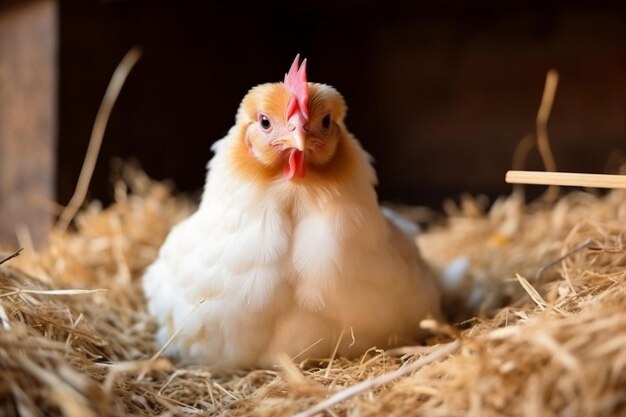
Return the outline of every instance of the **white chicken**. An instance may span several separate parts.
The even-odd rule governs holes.
[[[376,177],[368,156],[344,125],[346,109],[342,96],[329,85],[306,82],[306,59],[300,67],[297,56],[283,83],[262,84],[250,90],[240,105],[233,128],[213,146],[215,155],[209,163],[206,183],[199,210],[172,229],[154,263],[144,272],[143,283],[149,311],[158,323],[157,343],[164,344],[177,331],[166,352],[189,361],[225,368],[272,367],[281,353],[300,358],[328,358],[337,347],[337,354],[352,357],[373,346],[383,348],[417,340],[422,334],[418,323],[428,315],[439,316],[439,294],[429,269],[419,255],[414,242],[383,216],[374,188]]]

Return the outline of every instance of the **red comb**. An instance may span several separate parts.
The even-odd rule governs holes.
[[[289,71],[285,76],[284,83],[291,95],[287,108],[287,112],[286,116],[287,120],[298,111],[306,121],[309,117],[308,108],[308,88],[306,72],[306,58],[299,67],[299,53],[295,58],[295,59]]]

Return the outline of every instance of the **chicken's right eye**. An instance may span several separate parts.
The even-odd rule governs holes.
[[[259,122],[263,130],[268,131],[271,127],[271,123],[268,117],[264,115],[260,115],[259,118]]]

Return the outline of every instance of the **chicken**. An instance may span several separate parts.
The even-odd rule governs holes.
[[[381,348],[414,341],[422,336],[418,323],[427,316],[439,316],[439,296],[433,277],[412,240],[383,215],[374,188],[376,177],[369,157],[343,124],[347,108],[341,95],[329,85],[307,82],[306,62],[296,58],[283,83],[269,83],[252,88],[242,101],[234,124],[225,137],[214,144],[203,195],[197,212],[173,228],[152,265],[146,270],[142,283],[150,312],[158,323],[157,342],[162,345],[172,338],[166,352],[188,361],[224,368],[272,367],[280,354],[301,358],[329,358],[336,348],[339,355],[353,357],[374,346]]]

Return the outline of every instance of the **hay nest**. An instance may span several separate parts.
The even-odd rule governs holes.
[[[386,374],[441,349],[440,342],[460,339],[460,348],[389,383],[372,388],[326,409],[327,415],[374,416],[426,415],[431,416],[594,416],[624,415],[626,411],[626,293],[624,283],[626,276],[626,193],[615,191],[603,197],[585,193],[571,193],[549,207],[540,204],[524,205],[517,195],[499,200],[485,213],[473,198],[465,198],[461,207],[452,207],[447,223],[424,234],[418,241],[426,257],[440,269],[462,255],[469,260],[470,270],[455,296],[468,298],[474,290],[477,313],[461,331],[437,325],[431,345],[384,351],[374,348],[356,360],[337,358],[321,363],[284,363],[283,369],[220,373],[206,367],[176,364],[158,356],[153,345],[154,326],[147,314],[137,278],[151,261],[170,227],[194,209],[184,198],[173,198],[169,188],[135,172],[129,181],[116,183],[116,203],[104,210],[93,204],[78,215],[75,232],[52,231],[49,248],[39,254],[29,250],[0,266],[0,416],[178,415],[182,414],[279,416],[297,413],[358,382]]]

